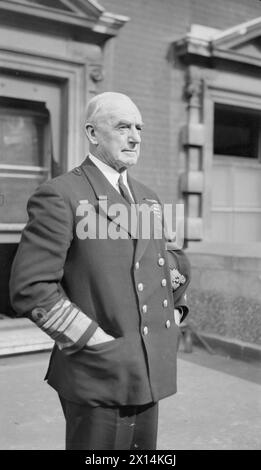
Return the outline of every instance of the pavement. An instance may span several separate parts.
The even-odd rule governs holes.
[[[211,354],[205,349],[194,345],[191,353],[185,352],[185,345],[181,342],[178,354],[178,393],[160,402],[158,450],[261,450],[261,381],[260,362],[246,362],[237,360],[218,354]],[[52,341],[27,319],[5,319],[0,321],[0,425],[3,429],[0,433],[0,450],[62,450],[64,446],[64,420],[57,395],[43,380],[46,371],[52,345]]]
[[[211,355],[204,350],[193,348],[193,352],[189,354],[180,352],[178,363],[178,394],[162,401],[159,431],[159,448],[165,449],[190,450],[261,450],[261,380],[260,363],[247,363],[219,355]]]

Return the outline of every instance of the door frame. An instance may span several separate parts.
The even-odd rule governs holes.
[[[12,76],[12,75],[34,79],[56,83],[61,86],[63,112],[61,117],[62,121],[61,125],[64,130],[64,139],[62,147],[62,156],[61,166],[63,171],[67,171],[76,166],[82,161],[86,154],[88,146],[84,133],[84,117],[85,103],[82,97],[85,96],[87,101],[93,91],[91,88],[87,88],[88,81],[87,72],[90,73],[88,61],[84,61],[80,59],[73,59],[67,60],[57,57],[40,56],[33,53],[29,53],[22,51],[7,50],[2,48],[0,52],[1,73]],[[0,224],[0,243],[15,243],[19,242],[23,224]],[[6,176],[6,171],[2,171],[0,166],[0,177]],[[6,96],[4,90],[0,90],[0,95]]]

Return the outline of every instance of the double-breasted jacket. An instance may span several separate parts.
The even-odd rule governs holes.
[[[132,237],[128,221],[120,229],[122,234],[121,238],[97,236],[97,230],[101,225],[117,231],[119,223],[115,214],[107,214],[99,206],[99,200],[108,205],[121,204],[129,211],[128,204],[110,184],[96,166],[87,158],[82,165],[67,173],[42,184],[30,199],[28,205],[29,220],[24,230],[12,269],[10,285],[11,301],[18,315],[26,315],[51,336],[55,341],[46,378],[51,386],[63,397],[75,402],[97,406],[138,405],[156,401],[176,392],[176,360],[179,329],[174,320],[174,304],[186,313],[185,291],[189,280],[188,262],[183,252],[178,250],[167,252],[164,238],[146,237]],[[159,204],[157,195],[135,179],[128,177],[129,186],[137,204]],[[116,339],[90,346],[86,344],[98,326]],[[184,281],[174,291],[171,282],[169,260]]]

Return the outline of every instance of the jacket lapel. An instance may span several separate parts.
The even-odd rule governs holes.
[[[146,194],[142,186],[135,180],[128,176],[128,183],[135,199],[135,203],[139,205],[145,204],[147,203],[146,198]],[[135,262],[139,261],[142,257],[151,238],[142,238],[142,234],[140,229],[138,232],[137,239],[135,254],[135,258],[134,262]],[[150,229],[150,237],[152,236],[152,233]]]

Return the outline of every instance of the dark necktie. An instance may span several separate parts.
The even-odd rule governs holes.
[[[121,174],[118,181],[119,189],[121,194],[128,203],[131,204],[133,203],[133,200],[132,200],[129,192],[125,184],[124,184],[122,175]]]

